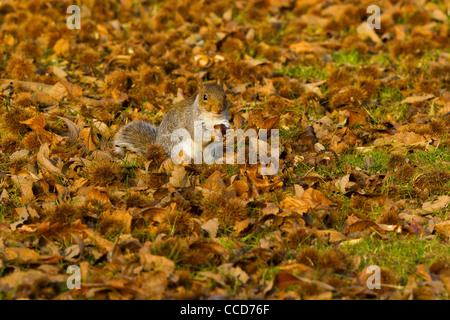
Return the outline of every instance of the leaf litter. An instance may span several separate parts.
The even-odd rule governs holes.
[[[367,29],[366,5],[360,2],[242,1],[163,1],[156,6],[140,1],[102,1],[83,4],[82,29],[70,30],[66,26],[67,1],[27,1],[8,1],[0,4],[1,38],[0,96],[2,100],[0,122],[0,298],[11,299],[448,299],[450,292],[450,228],[449,211],[450,173],[448,21],[444,2],[422,1],[420,7],[406,2],[395,6],[389,1],[384,1],[381,18],[383,29]],[[194,95],[200,80],[219,81],[227,92],[233,129],[280,129],[280,169],[275,176],[262,176],[260,164],[228,165],[176,165],[154,144],[142,158],[131,154],[121,157],[113,152],[112,139],[121,125],[137,119],[158,125],[172,103]],[[408,267],[401,268],[383,258],[391,253],[363,251],[365,245],[373,242],[382,245],[408,244],[417,251],[423,245],[435,248],[417,262],[395,261]],[[381,264],[381,290],[371,290],[367,286],[369,259]],[[67,289],[67,266],[80,266],[81,286],[77,289]]]

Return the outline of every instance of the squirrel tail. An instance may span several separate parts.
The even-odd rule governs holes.
[[[134,121],[121,127],[117,133],[114,140],[115,153],[119,155],[124,155],[125,151],[130,151],[141,155],[145,154],[150,144],[155,143],[158,128],[154,126],[149,123],[142,121]]]

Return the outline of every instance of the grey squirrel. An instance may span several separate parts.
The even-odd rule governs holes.
[[[115,152],[120,155],[124,155],[125,150],[141,155],[145,154],[149,145],[153,143],[159,144],[163,149],[167,155],[171,156],[171,151],[179,141],[172,141],[172,133],[178,129],[186,129],[193,139],[194,135],[195,125],[201,126],[202,132],[211,133],[218,130],[224,134],[224,128],[231,127],[228,118],[229,108],[223,88],[217,84],[204,84],[200,83],[198,94],[194,97],[176,103],[165,115],[159,127],[155,127],[149,123],[142,121],[134,121],[121,127],[115,137],[114,142]],[[195,141],[191,139],[187,142],[189,146],[188,150],[193,150]],[[211,141],[203,141],[200,150],[203,150]],[[187,153],[192,159],[192,154]]]

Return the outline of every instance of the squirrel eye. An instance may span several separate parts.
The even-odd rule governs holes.
[[[203,100],[206,101],[208,98],[206,94],[203,96]]]

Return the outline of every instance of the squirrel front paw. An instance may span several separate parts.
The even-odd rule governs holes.
[[[223,124],[218,124],[214,125],[214,130],[215,128],[216,133],[220,134],[224,136],[226,135],[227,126],[226,125],[222,123]]]

